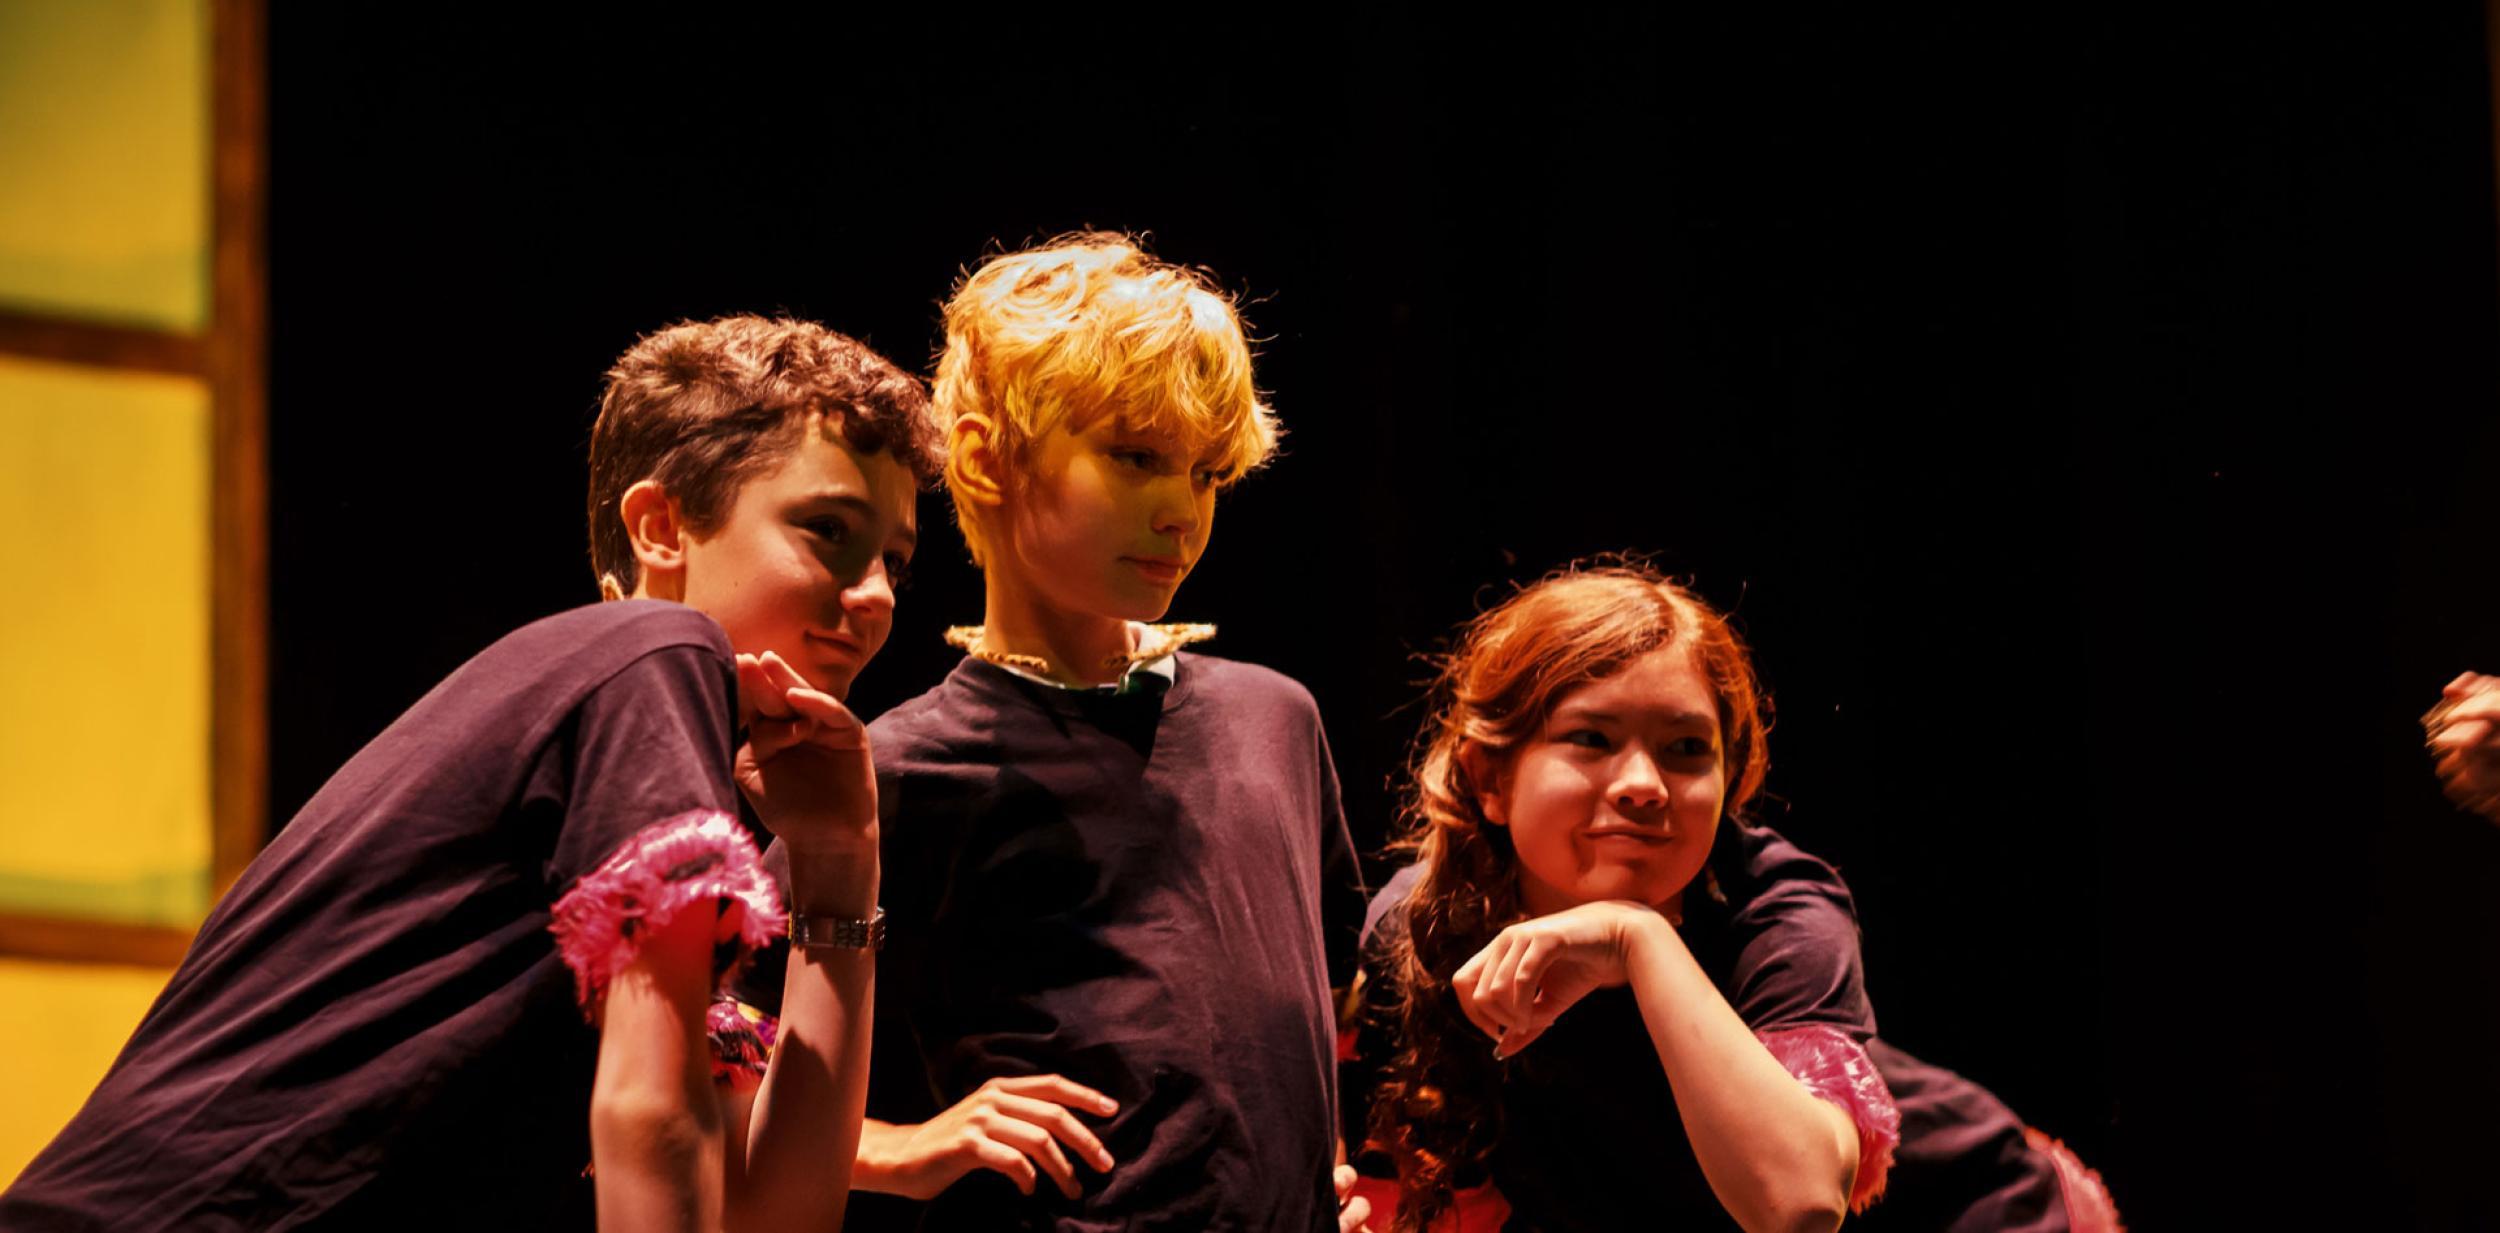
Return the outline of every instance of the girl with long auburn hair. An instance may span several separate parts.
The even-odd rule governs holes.
[[[1655,1228],[1829,1229],[1885,1191],[1897,1150],[1905,1166],[1877,1223],[1937,1230],[2116,1228],[2096,1179],[1974,1084],[1877,1042],[1863,985],[1853,901],[1833,870],[1747,818],[1767,771],[1768,707],[1746,648],[1723,617],[1684,588],[1643,567],[1573,567],[1530,586],[1468,624],[1442,666],[1413,774],[1404,847],[1416,858],[1374,902],[1364,950],[1365,987],[1343,1091],[1349,1134],[1370,1166],[1393,1165],[1397,1187],[1369,1186],[1381,1228],[1537,1230]]]

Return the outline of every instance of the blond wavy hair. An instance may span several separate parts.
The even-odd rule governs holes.
[[[963,415],[980,414],[992,424],[992,444],[1011,484],[1029,476],[1034,442],[1057,427],[1080,432],[1108,414],[1141,428],[1171,430],[1196,449],[1213,448],[1227,483],[1271,458],[1282,430],[1253,383],[1251,352],[1236,304],[1203,273],[1157,260],[1130,236],[1084,231],[991,259],[964,277],[944,307],[946,342],[937,367],[931,399],[936,420],[948,432]],[[982,562],[986,537],[979,508],[951,466],[946,478],[958,522],[976,563]]]

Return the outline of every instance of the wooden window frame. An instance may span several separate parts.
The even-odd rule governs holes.
[[[206,332],[193,334],[106,325],[50,315],[0,311],[0,354],[116,371],[191,376],[205,380],[211,394],[211,890],[220,897],[258,852],[264,838],[268,805],[266,730],[267,555],[266,377],[267,333],[267,49],[265,0],[209,0],[212,208],[210,314]],[[0,911],[0,956],[169,967],[179,962],[190,944],[192,929]]]

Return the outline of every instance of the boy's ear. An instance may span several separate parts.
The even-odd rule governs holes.
[[[629,487],[618,500],[619,514],[625,526],[638,566],[638,594],[651,597],[674,598],[675,584],[684,564],[684,531],[676,503],[656,480],[644,479]]]
[[[997,506],[1005,500],[1004,468],[998,447],[995,423],[986,414],[968,411],[956,417],[949,428],[947,459],[948,481],[960,499],[968,499],[985,506]]]
[[[1489,823],[1498,826],[1507,826],[1506,786],[1501,781],[1500,769],[1481,746],[1469,744],[1462,747],[1459,756],[1470,790],[1474,792],[1479,809]]]

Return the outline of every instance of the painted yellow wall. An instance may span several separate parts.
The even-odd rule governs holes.
[[[208,24],[204,0],[8,0],[0,5],[0,302],[17,310],[91,318],[178,331],[196,331],[207,323],[210,230]]]
[[[80,1107],[168,978],[170,971],[105,965],[57,964],[0,958],[0,1094],[0,1110],[0,1188],[13,1179]]]
[[[0,576],[14,583],[0,610],[0,826],[0,911],[111,918],[190,927],[204,915],[210,890],[208,474],[208,394],[200,381],[0,359],[0,527]]]
[[[0,605],[0,911],[192,926],[204,915],[210,889],[208,391],[195,380],[0,359],[0,555],[10,597]],[[208,326],[211,120],[208,0],[0,0],[0,310],[198,335]],[[81,1105],[170,973],[162,970],[0,958],[0,1185],[15,1175]]]

